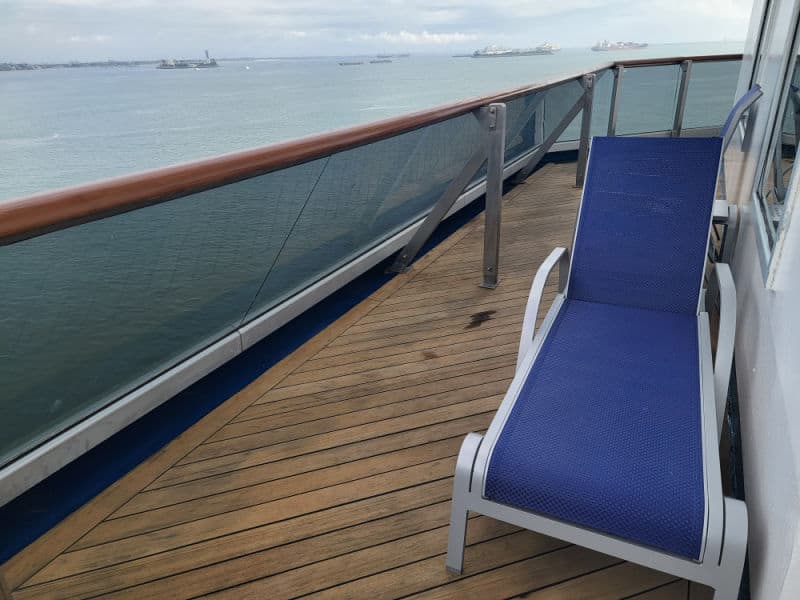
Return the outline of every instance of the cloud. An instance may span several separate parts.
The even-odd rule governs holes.
[[[102,44],[111,41],[112,37],[108,35],[104,34],[93,34],[88,36],[84,35],[72,35],[67,39],[73,43],[98,43]]]
[[[462,52],[492,43],[512,47],[528,47],[549,39],[563,47],[592,45],[598,38],[643,40],[651,43],[735,39],[744,39],[752,0],[502,0],[319,0],[149,0],[0,0],[1,60],[38,61],[63,60],[65,51],[73,59],[120,58],[153,58],[192,55],[207,47],[218,56],[253,56],[308,55],[379,52],[384,45],[414,48],[419,51]]]
[[[432,33],[425,31],[417,33],[402,30],[397,33],[382,32],[377,34],[360,34],[359,39],[366,41],[379,41],[397,44],[426,45],[443,45],[464,42],[478,39],[478,35],[460,32],[444,33]]]

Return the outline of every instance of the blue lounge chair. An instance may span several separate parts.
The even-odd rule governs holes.
[[[743,502],[723,496],[718,450],[730,374],[736,306],[734,285],[728,266],[719,262],[714,269],[721,299],[717,354],[712,362],[708,315],[703,308],[702,284],[723,138],[593,138],[571,259],[564,248],[555,248],[535,276],[524,319],[516,375],[485,436],[469,433],[462,446],[456,466],[447,560],[449,570],[461,573],[468,510],[713,587],[719,600],[737,598],[746,549],[747,513]],[[537,312],[547,276],[559,264],[559,292],[538,331],[534,331]],[[729,119],[728,128],[735,127],[740,116]]]

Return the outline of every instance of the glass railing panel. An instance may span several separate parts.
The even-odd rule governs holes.
[[[700,62],[692,65],[686,99],[682,129],[705,127],[720,128],[727,117],[734,103],[741,61],[722,61],[718,62]]]
[[[449,183],[461,170],[478,147],[485,142],[485,131],[471,113],[331,156],[278,259],[265,281],[247,317],[252,318],[312,284],[421,217],[432,208]]]
[[[608,69],[598,73],[593,94],[593,104],[591,126],[591,136],[603,136],[607,135],[612,93],[614,82],[614,75],[612,70]]]
[[[613,84],[614,80],[613,73],[609,70],[605,70],[597,73],[595,83],[593,95],[593,102],[591,126],[591,136],[606,135],[607,130]],[[582,120],[582,115],[580,114],[572,122],[559,138],[558,142],[574,141],[579,139]]]
[[[637,67],[626,67],[620,94],[617,127],[617,135],[638,134],[671,130],[674,118],[677,92],[681,70],[679,65],[661,65],[657,66]]]
[[[536,144],[536,115],[537,109],[543,111],[542,101],[546,92],[525,94],[524,96],[506,102],[506,135],[505,158],[506,165],[533,149]]]
[[[547,138],[558,126],[573,106],[583,95],[583,86],[579,80],[573,80],[561,84],[547,90],[544,102],[545,112],[543,139]],[[559,141],[579,138],[581,116],[579,112],[559,138]]]
[[[63,230],[0,248],[0,272],[4,281],[0,302],[0,465],[138,386],[233,330],[245,315],[268,268],[277,255],[325,165],[323,159],[157,205]]]

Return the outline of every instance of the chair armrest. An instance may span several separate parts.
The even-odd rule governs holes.
[[[716,263],[713,269],[720,295],[719,318],[716,352],[713,368],[714,374],[714,389],[718,426],[718,433],[721,434],[727,400],[734,349],[737,308],[735,284],[729,266],[724,263]]]
[[[559,266],[559,279],[558,290],[562,293],[566,287],[569,270],[569,251],[562,247],[556,247],[540,266],[533,280],[527,303],[523,324],[518,354],[517,369],[521,365],[524,358],[531,347],[535,333],[536,323],[540,301],[548,278],[553,268],[557,265]]]

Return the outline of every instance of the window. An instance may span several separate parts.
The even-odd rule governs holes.
[[[760,251],[765,276],[769,281],[769,273],[775,248],[778,243],[788,203],[792,195],[793,175],[797,152],[800,141],[800,64],[798,57],[797,14],[786,34],[792,45],[787,47],[788,60],[781,74],[775,73],[781,83],[775,88],[781,91],[777,98],[777,111],[773,117],[774,122],[766,151],[761,158],[760,174],[756,182],[754,193],[756,218],[759,223]]]
[[[770,252],[776,243],[785,209],[786,197],[795,161],[800,135],[800,66],[795,55],[791,66],[790,77],[782,95],[781,116],[776,122],[758,189],[759,208],[766,231],[766,239]]]

